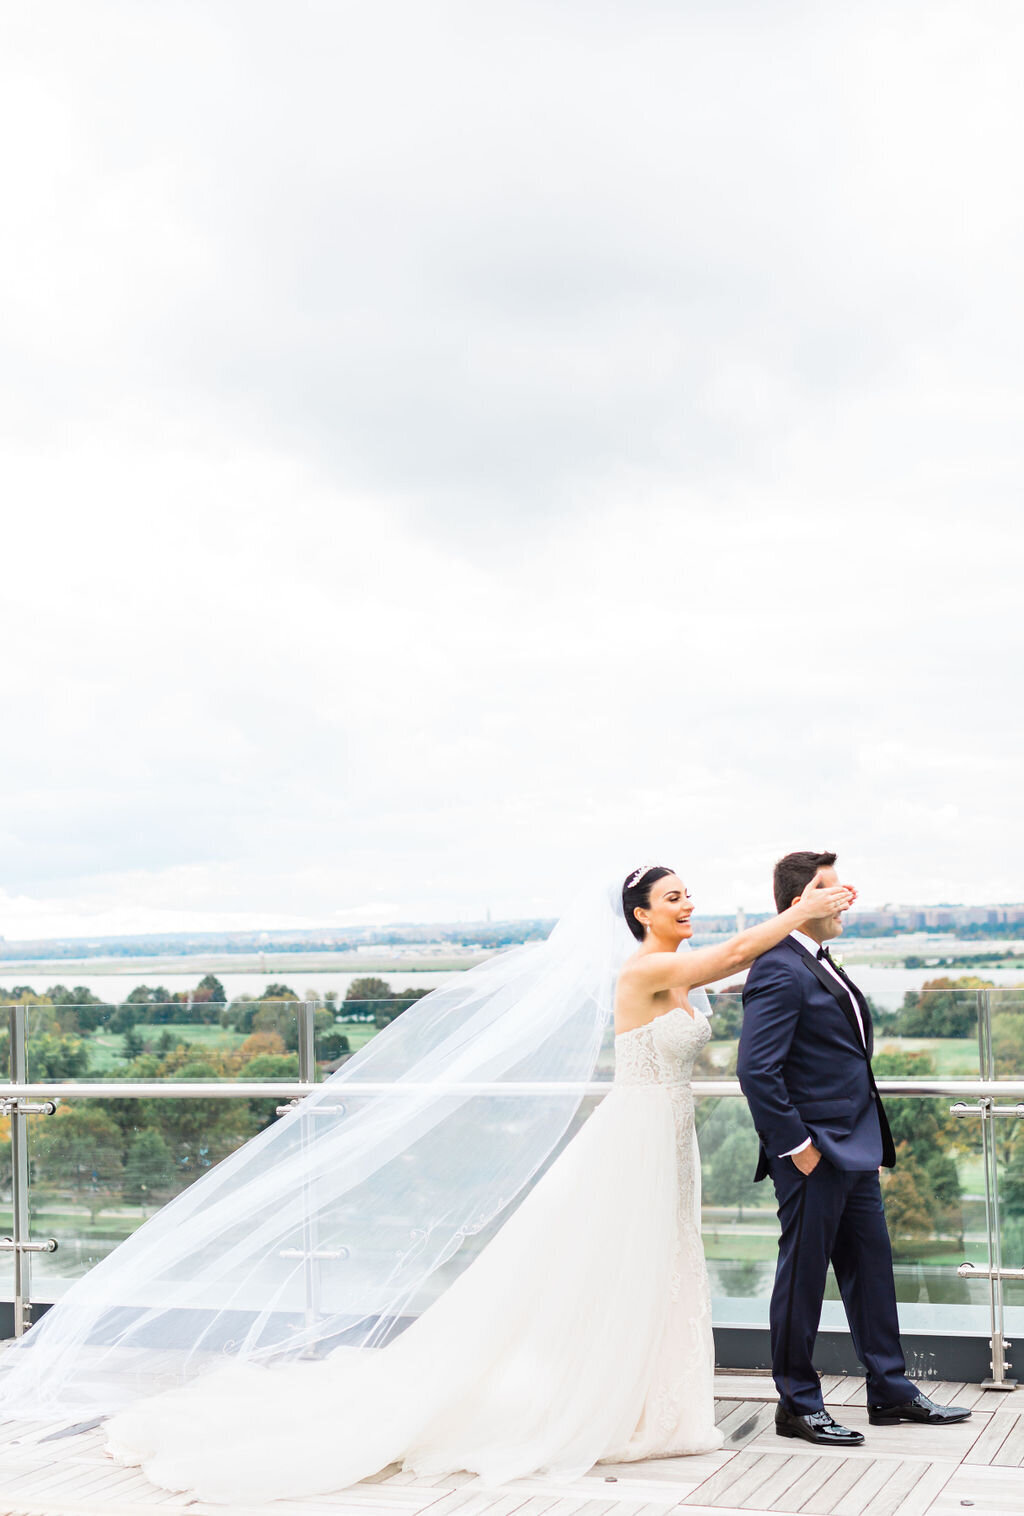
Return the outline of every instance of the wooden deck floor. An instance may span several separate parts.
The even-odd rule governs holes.
[[[716,1380],[717,1418],[727,1438],[724,1448],[713,1455],[598,1468],[571,1486],[526,1479],[498,1492],[483,1489],[471,1475],[451,1476],[433,1482],[390,1470],[341,1494],[249,1507],[210,1506],[155,1489],[139,1472],[116,1468],[103,1454],[101,1431],[8,1422],[0,1425],[0,1516],[141,1516],[145,1513],[187,1511],[194,1516],[324,1516],[344,1512],[380,1516],[628,1516],[722,1516],[737,1511],[846,1516],[1024,1516],[1024,1392],[985,1392],[975,1385],[929,1384],[926,1391],[941,1402],[969,1405],[975,1412],[969,1422],[944,1429],[868,1427],[861,1380],[825,1379],[826,1404],[839,1421],[865,1431],[865,1446],[842,1454],[822,1453],[806,1443],[777,1439],[773,1429],[774,1389],[766,1375],[725,1375]]]

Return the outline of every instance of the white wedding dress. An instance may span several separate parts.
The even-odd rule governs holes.
[[[238,1361],[120,1413],[107,1422],[108,1447],[119,1463],[141,1466],[155,1484],[212,1502],[253,1502],[339,1490],[394,1464],[424,1476],[469,1469],[493,1485],[538,1472],[560,1481],[576,1478],[595,1464],[702,1453],[722,1445],[714,1420],[710,1295],[699,1231],[699,1171],[691,1078],[695,1057],[711,1036],[705,1016],[678,1008],[616,1038],[614,1088],[475,1260],[402,1334],[382,1349],[337,1349],[323,1359],[263,1367]]]

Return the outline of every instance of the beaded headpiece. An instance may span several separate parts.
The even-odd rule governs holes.
[[[627,881],[626,888],[630,889],[634,888],[645,875],[652,870],[662,866],[657,864],[647,864],[638,869]]]

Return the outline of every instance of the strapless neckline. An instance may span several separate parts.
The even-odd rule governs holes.
[[[675,1013],[681,1013],[686,1016],[687,1020],[696,1024],[700,1013],[695,1011],[692,1013],[682,1006],[675,1006],[648,1022],[615,1034],[614,1040],[617,1041],[621,1039],[649,1029],[656,1023],[665,1019]]]

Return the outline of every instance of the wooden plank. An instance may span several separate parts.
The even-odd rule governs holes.
[[[597,1499],[588,1499],[576,1506],[571,1516],[608,1516],[617,1510],[617,1502]],[[547,1516],[553,1516],[550,1511]]]
[[[37,1496],[45,1495],[49,1501],[72,1496],[76,1499],[91,1493],[107,1497],[110,1481],[110,1470],[103,1468],[61,1465],[56,1467],[40,1468],[38,1479],[23,1486],[24,1492]]]
[[[800,1508],[810,1516],[834,1516],[835,1505],[855,1484],[863,1472],[862,1462],[845,1457],[834,1459],[836,1467],[830,1476]]]
[[[715,1406],[715,1419],[716,1425],[720,1425],[725,1417],[737,1408],[745,1403],[743,1400],[736,1400],[716,1399]]]
[[[672,1491],[678,1491],[674,1499],[679,1500],[699,1486],[736,1454],[725,1449],[719,1449],[714,1452],[620,1464],[598,1464],[570,1489],[578,1491],[611,1481],[647,1500],[673,1499]],[[523,1487],[536,1488],[540,1481],[522,1481]]]
[[[774,1439],[774,1426],[775,1406],[771,1404],[766,1405],[762,1404],[750,1416],[729,1433],[724,1446],[729,1450],[737,1450],[743,1448],[770,1428]]]
[[[32,1488],[33,1494],[45,1492],[49,1498],[61,1498],[61,1493],[78,1495],[87,1491],[105,1489],[109,1486],[111,1475],[118,1473],[117,1466],[108,1461],[85,1463],[70,1459],[55,1462],[51,1460],[40,1466],[40,1478]]]
[[[547,1509],[546,1516],[577,1516],[587,1506],[596,1507],[606,1510],[615,1510],[614,1505],[602,1507],[600,1502],[590,1500],[575,1494],[563,1496]]]
[[[1018,1414],[1016,1423],[1011,1429],[1008,1435],[991,1460],[992,1464],[1010,1467],[1020,1467],[1024,1460],[1024,1414]]]
[[[988,1422],[962,1460],[966,1464],[990,1464],[995,1454],[1018,1422],[1019,1413],[997,1412],[992,1414]]]
[[[751,1400],[778,1400],[778,1393],[773,1380],[769,1374],[751,1374],[715,1375],[714,1394],[723,1398]]]
[[[979,1385],[968,1385],[957,1403],[967,1408],[986,1412],[1007,1408],[1008,1402],[1012,1405],[1016,1398],[1016,1392],[1008,1391],[986,1391]]]
[[[470,1493],[468,1498],[457,1508],[461,1516],[511,1516],[515,1511],[521,1516],[543,1516],[558,1500],[558,1495],[531,1496],[524,1491],[510,1496],[496,1489],[480,1489]],[[437,1513],[447,1509],[442,1501],[427,1507],[428,1512]]]
[[[864,1381],[858,1377],[852,1376],[845,1376],[837,1385],[830,1395],[825,1398],[835,1405],[843,1405],[848,1404],[855,1399],[859,1392],[864,1392]]]
[[[0,1481],[0,1491],[6,1498],[20,1494],[35,1497],[43,1495],[49,1485],[64,1483],[67,1472],[65,1468],[58,1465],[34,1463],[28,1466],[23,1465]]]
[[[722,1498],[747,1472],[751,1467],[759,1463],[766,1454],[751,1454],[737,1453],[729,1462],[700,1484],[693,1493],[683,1498],[682,1505],[714,1505],[726,1503]]]
[[[932,1507],[934,1501],[941,1493],[944,1487],[957,1471],[947,1464],[931,1463],[924,1466],[923,1471],[919,1467],[918,1475],[913,1487],[904,1497],[898,1509],[898,1516],[926,1516]],[[874,1516],[873,1507],[865,1516]]]
[[[824,1483],[835,1472],[835,1462],[833,1458],[819,1457],[800,1459],[798,1477],[782,1496],[768,1503],[768,1509],[772,1511],[800,1511],[803,1507],[803,1503],[816,1493]]]
[[[486,1490],[478,1485],[474,1488],[450,1488],[436,1499],[422,1508],[432,1516],[453,1516],[457,1512],[462,1516],[482,1516],[482,1512],[502,1495],[500,1491]],[[540,1498],[545,1501],[544,1509],[553,1504],[557,1496],[553,1496]],[[525,1506],[531,1498],[527,1494],[521,1503]]]
[[[969,1516],[1019,1516],[1024,1507],[1024,1474],[1019,1470],[987,1466],[965,1467],[955,1471],[927,1510],[927,1516],[965,1516],[964,1501],[971,1501]]]
[[[729,1507],[751,1508],[750,1497],[763,1486],[765,1482],[789,1462],[789,1456],[781,1453],[766,1453],[758,1456],[740,1471],[740,1475],[730,1486],[725,1500],[716,1503],[723,1503]]]
[[[744,1500],[737,1500],[744,1508],[759,1511],[770,1510],[781,1498],[789,1492],[803,1471],[804,1461],[791,1455],[782,1455],[782,1461],[778,1468],[759,1484],[754,1492]],[[792,1509],[788,1505],[782,1509]],[[734,1495],[729,1499],[737,1499]]]
[[[860,1478],[835,1504],[833,1516],[861,1516],[869,1510],[871,1516],[892,1516],[900,1507],[905,1495],[913,1489],[919,1466],[912,1460],[875,1459],[864,1464]]]
[[[718,1424],[718,1428],[727,1442],[732,1435],[748,1425],[752,1420],[756,1420],[759,1415],[763,1417],[765,1406],[763,1402],[757,1402],[743,1401],[733,1408]]]

